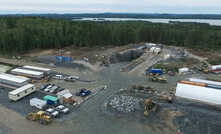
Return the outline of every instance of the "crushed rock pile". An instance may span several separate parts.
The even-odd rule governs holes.
[[[142,100],[131,96],[117,96],[115,97],[114,98],[110,100],[109,105],[112,108],[119,112],[126,113],[134,112],[135,110],[139,108],[139,102]]]

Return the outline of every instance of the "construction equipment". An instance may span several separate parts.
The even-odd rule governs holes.
[[[148,116],[150,112],[156,112],[156,111],[158,107],[158,105],[151,100],[153,99],[148,98],[150,99],[146,99],[145,102],[145,107],[144,116]]]
[[[40,111],[36,113],[29,113],[27,117],[25,118],[28,120],[35,121],[39,121],[40,124],[47,125],[52,122],[51,116],[46,114],[46,112],[42,111]]]
[[[149,79],[154,82],[156,82],[167,83],[167,81],[166,77],[162,76],[164,77],[160,77],[157,75],[149,75]]]

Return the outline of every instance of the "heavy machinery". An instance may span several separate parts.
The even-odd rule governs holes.
[[[144,116],[148,116],[150,112],[156,112],[156,111],[158,107],[158,105],[151,100],[153,99],[148,98],[150,99],[146,99],[145,102],[145,107]]]
[[[40,124],[47,125],[52,122],[51,116],[47,114],[45,113],[47,112],[41,111],[40,111],[36,113],[29,113],[27,117],[25,118],[28,120],[35,121],[39,121]]]
[[[157,75],[149,75],[149,79],[154,82],[156,82],[167,83],[167,81],[166,77],[160,77]]]

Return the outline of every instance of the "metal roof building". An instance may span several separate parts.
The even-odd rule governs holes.
[[[2,73],[1,75],[0,73],[0,83],[4,84],[18,87],[26,85],[29,81],[30,79],[25,77],[19,76],[17,76],[9,74]]]
[[[38,67],[32,66],[23,66],[22,68],[30,70],[43,72],[47,74],[50,74],[52,70],[47,68]]]
[[[189,78],[189,81],[196,82],[198,82],[208,84],[214,85],[221,86],[221,82],[212,81],[208,80],[199,79],[195,78]]]
[[[35,71],[24,69],[17,68],[12,70],[11,69],[11,73],[24,76],[29,77],[36,78],[40,79],[40,78],[44,77],[44,72]]]
[[[193,85],[182,83],[178,83],[177,86],[176,90],[176,94],[175,95],[179,97],[195,100],[203,102],[212,104],[216,104],[221,105],[221,86],[215,86],[211,85],[203,86]]]

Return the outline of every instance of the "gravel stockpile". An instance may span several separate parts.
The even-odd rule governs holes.
[[[135,98],[131,96],[118,96],[114,97],[114,98],[110,100],[109,105],[112,108],[119,112],[127,113],[132,112],[134,112],[137,108],[138,110],[140,99]]]

